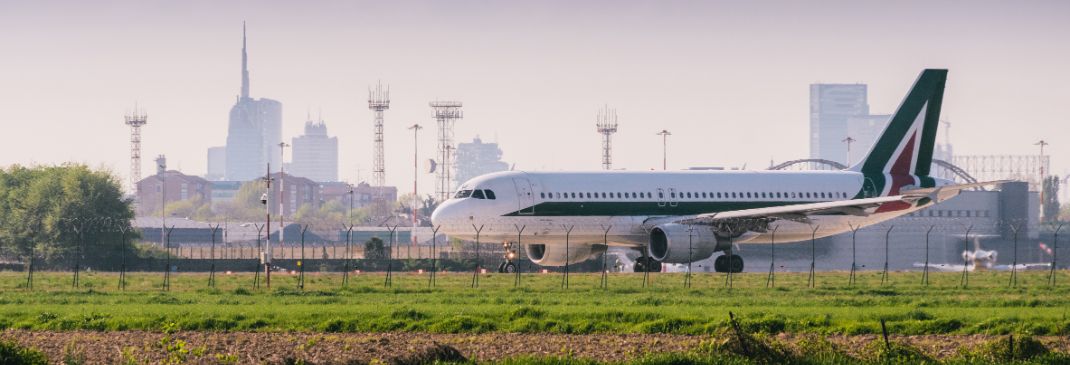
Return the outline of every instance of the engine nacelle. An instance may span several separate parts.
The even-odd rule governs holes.
[[[606,246],[601,244],[589,245],[591,244],[571,244],[567,253],[564,245],[527,244],[525,247],[525,251],[529,259],[536,264],[543,266],[563,266],[567,264],[574,264],[588,260],[606,252]]]
[[[689,235],[688,226],[672,223],[656,226],[651,230],[648,248],[648,254],[656,260],[666,263],[687,263],[689,258]],[[690,258],[692,262],[706,259],[712,256],[718,249],[718,241],[712,229],[707,226],[693,226],[693,230],[690,234]]]

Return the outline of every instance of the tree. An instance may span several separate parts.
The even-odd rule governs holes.
[[[364,255],[366,259],[383,259],[387,257],[387,253],[384,244],[383,240],[377,237],[371,237],[364,245]]]
[[[1060,204],[1058,200],[1058,196],[1060,180],[1058,176],[1050,176],[1045,179],[1043,185],[1043,196],[1042,209],[1044,220],[1048,222],[1056,221],[1058,219],[1060,211]]]
[[[120,186],[119,179],[107,171],[91,170],[84,165],[66,164],[65,165],[28,168],[16,165],[0,172],[0,243],[19,256],[25,258],[32,252],[47,263],[54,263],[77,256],[97,261],[117,256],[116,250],[121,246],[121,231],[132,232],[131,221],[134,215],[130,200],[124,198]]]

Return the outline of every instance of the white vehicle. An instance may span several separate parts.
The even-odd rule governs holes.
[[[929,176],[947,70],[924,70],[865,159],[843,171],[685,171],[501,172],[476,177],[462,184],[452,199],[442,203],[432,214],[433,224],[452,237],[475,240],[478,227],[481,242],[517,242],[519,228],[524,227],[521,239],[527,257],[539,265],[558,266],[581,262],[605,252],[607,245],[632,248],[644,255],[635,265],[635,271],[660,271],[661,263],[681,263],[705,259],[720,251],[726,252],[715,260],[715,271],[743,271],[742,257],[731,254],[736,243],[789,243],[834,235],[881,222],[945,201],[964,189],[999,183],[959,184]]]

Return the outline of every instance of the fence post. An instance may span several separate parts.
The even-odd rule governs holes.
[[[259,252],[261,249],[261,241],[263,233],[264,225],[253,223],[254,227],[258,230],[256,245],[256,251],[253,252],[252,259],[257,259],[256,252]],[[259,289],[260,285],[260,268],[259,261],[258,259],[254,269],[254,289]]]
[[[969,261],[968,263],[966,252],[969,251],[970,245],[970,241],[969,237],[971,230],[972,232],[973,224],[967,227],[965,234],[965,240],[963,257],[964,261],[962,275],[960,281],[960,285],[964,288],[968,288],[969,270]]]
[[[435,286],[435,282],[437,267],[437,259],[438,255],[437,250],[437,233],[442,226],[437,226],[432,228],[433,235],[431,253],[431,269],[429,272],[429,280],[428,285],[431,289]]]
[[[175,225],[171,225],[173,226],[167,228],[166,233],[165,246],[167,253],[166,252],[165,269],[163,287],[164,291],[170,291],[170,278],[171,266],[170,261],[171,259],[170,238]]]
[[[608,274],[607,267],[608,245],[608,233],[611,229],[612,225],[607,227],[603,226],[604,235],[603,236],[604,240],[604,244],[606,247],[606,252],[603,253],[602,261],[601,276],[600,286],[604,289],[608,289]]]
[[[850,269],[849,282],[849,286],[853,286],[856,281],[857,260],[856,249],[856,238],[857,232],[861,227],[861,225],[856,227],[849,222],[848,225],[852,232],[851,239],[852,237],[852,261]]]
[[[813,227],[812,231],[811,244],[811,262],[809,272],[808,283],[808,287],[812,288],[816,288],[816,278],[815,274],[816,264],[816,233],[819,229],[820,225]]]
[[[935,225],[931,225],[926,233],[925,246],[925,259],[923,271],[922,282],[923,286],[929,286],[929,258],[930,236],[931,232],[935,227]]]
[[[1011,276],[1009,285],[1012,287],[1017,287],[1017,268],[1018,242],[1019,232],[1021,228],[1021,223],[1017,224],[1011,224],[1011,228],[1013,232],[1013,245],[1014,251],[1012,256],[1013,258],[1011,269]]]
[[[520,226],[514,224],[514,228],[516,228],[518,233],[517,250],[515,260],[515,266],[514,287],[519,287],[521,280],[521,263],[520,256],[523,249],[521,242],[522,236],[522,232],[526,229],[526,225]]]
[[[390,233],[390,248],[387,259],[388,262],[386,275],[384,281],[384,287],[392,287],[392,269],[393,257],[395,256],[394,252],[396,248],[395,234],[398,225],[396,224],[393,226],[386,226]]]
[[[302,226],[301,232],[300,251],[300,258],[297,264],[299,271],[299,287],[302,292],[305,288],[305,267],[306,263],[305,250],[305,235],[310,225],[306,224]]]
[[[780,225],[777,225],[773,227],[771,234],[770,253],[770,265],[769,272],[767,276],[766,288],[770,288],[775,287],[775,235]]]
[[[208,286],[212,288],[216,287],[215,276],[215,256],[216,234],[219,229],[219,224],[212,226],[210,223],[211,233],[211,238],[210,263],[211,261],[210,273],[208,281]]]
[[[562,280],[562,288],[567,289],[569,285],[569,276],[570,238],[571,231],[574,229],[574,225],[573,225],[566,228],[562,226],[566,231],[566,243],[564,268]]]
[[[1050,271],[1049,276],[1049,285],[1055,288],[1056,282],[1057,250],[1058,244],[1058,238],[1060,230],[1062,229],[1065,223],[1059,222],[1054,232],[1052,247],[1052,259]]]
[[[889,245],[890,233],[894,228],[896,226],[892,225],[886,232],[885,241],[885,258],[883,266],[882,274],[881,279],[881,285],[882,287],[889,278],[888,276],[889,264]]]
[[[475,243],[476,253],[476,257],[471,285],[472,288],[477,288],[479,283],[479,273],[481,265],[480,258],[480,236],[481,232],[484,227],[483,225],[476,227],[473,223],[472,227],[476,232],[476,239]]]
[[[349,280],[349,272],[352,270],[351,265],[351,259],[352,255],[351,250],[351,238],[352,232],[354,225],[342,225],[346,230],[346,244],[344,252],[345,256],[344,261],[344,267],[342,283],[343,288],[348,286]],[[367,258],[367,252],[365,252],[365,258]],[[335,251],[336,253],[337,244],[335,247]]]

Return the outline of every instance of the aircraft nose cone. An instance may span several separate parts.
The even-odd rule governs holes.
[[[450,213],[452,202],[448,201],[441,204],[432,212],[431,217],[432,225],[436,227],[444,224]]]

